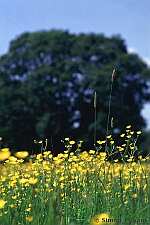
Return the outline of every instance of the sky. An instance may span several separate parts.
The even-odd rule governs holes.
[[[116,34],[120,34],[127,44],[129,52],[137,52],[141,58],[146,61],[150,67],[150,13],[149,14],[150,6],[150,0],[12,0],[14,1],[6,0],[0,0],[0,56],[8,51],[10,41],[12,40],[25,31],[29,31],[48,30],[54,28],[68,30],[73,33],[78,33],[83,32],[87,33],[91,32],[100,33],[104,33],[107,37]],[[148,128],[150,128],[150,104],[146,104],[142,112],[148,123]]]

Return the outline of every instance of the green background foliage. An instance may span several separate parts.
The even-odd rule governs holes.
[[[128,53],[125,41],[119,36],[106,37],[102,34],[71,34],[67,31],[59,30],[50,30],[23,34],[11,42],[8,53],[0,57],[0,134],[8,144],[16,148],[32,147],[34,138],[47,138],[55,142],[67,136],[92,141],[94,132],[94,111],[93,102],[94,90],[97,94],[97,116],[96,129],[97,137],[104,137],[106,133],[106,129],[108,110],[108,103],[112,70],[116,68],[116,74],[114,79],[112,97],[110,120],[113,116],[114,122],[112,132],[116,133],[122,129],[128,124],[131,124],[135,130],[143,129],[146,125],[141,113],[142,106],[150,99],[150,94],[148,88],[148,82],[150,75],[150,71],[145,63],[135,54]]]

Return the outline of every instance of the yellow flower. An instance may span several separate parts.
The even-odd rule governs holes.
[[[30,207],[25,210],[28,212],[30,212],[32,208]]]
[[[31,222],[33,221],[33,217],[31,216],[27,216],[26,219],[26,221]]]
[[[142,160],[142,155],[139,155],[138,159],[141,160]]]
[[[95,150],[89,150],[89,154],[95,154]]]
[[[121,153],[122,151],[125,149],[119,146],[118,149]]]
[[[112,217],[110,218],[109,214],[105,213],[101,213],[101,214],[95,216],[91,219],[91,223],[89,224],[94,225],[102,225],[115,224],[114,221],[114,219]]]
[[[11,150],[8,148],[4,148],[0,150],[3,152],[9,152]]]
[[[122,147],[125,147],[126,145],[127,144],[122,144]]]
[[[117,159],[113,161],[115,162],[116,163],[120,160]]]
[[[63,176],[62,175],[59,179],[59,181],[61,181],[65,180],[65,177]]]
[[[65,141],[69,141],[69,138],[65,138]]]
[[[36,157],[37,160],[42,161],[43,156],[41,155],[43,154],[38,154]]]
[[[9,150],[10,149],[4,148],[6,149],[2,149],[0,152],[0,160],[2,161],[8,159],[11,154]]]
[[[97,143],[100,144],[100,145],[105,143],[107,141],[103,140],[103,141],[98,140]]]
[[[9,159],[9,161],[14,162],[18,161],[17,160],[17,158],[13,156],[10,156]]]
[[[124,200],[124,204],[127,205],[128,203],[127,199],[125,202]]]
[[[129,189],[130,187],[130,185],[129,184],[125,184],[124,187],[124,189],[125,191]]]
[[[38,180],[37,178],[29,178],[29,184],[35,184],[39,181]]]
[[[132,162],[134,160],[130,157],[131,158],[127,159],[128,162]]]
[[[69,143],[69,144],[74,145],[75,143],[75,141],[71,140]]]
[[[11,197],[13,198],[11,199],[15,199],[13,200],[17,199],[17,196],[16,195]]]
[[[18,158],[19,158],[23,159],[26,158],[29,154],[27,151],[20,151],[18,152],[14,155]]]
[[[135,166],[136,164],[136,162],[132,162],[132,164],[130,165]]]
[[[137,131],[137,133],[139,136],[142,132],[141,131]]]
[[[25,178],[21,178],[20,180],[19,178],[19,183],[22,184],[22,185],[27,183],[28,181],[29,180]]]
[[[124,133],[120,135],[120,137],[124,137],[126,135]]]
[[[12,204],[8,206],[12,207],[10,208],[16,208],[16,205]]]
[[[7,202],[2,199],[0,199],[0,209],[4,208],[4,207],[6,203]]]
[[[101,157],[106,157],[106,152],[101,152],[99,153]]]
[[[49,156],[51,153],[51,151],[46,151],[42,154],[44,154],[44,156]]]
[[[134,199],[137,198],[137,194],[135,192],[132,196]]]
[[[106,139],[111,139],[112,137],[112,135],[110,135],[106,137],[108,138]]]
[[[127,135],[127,138],[131,138],[131,135]]]
[[[131,125],[126,126],[127,129],[130,129],[131,127]]]
[[[104,161],[106,157],[106,152],[100,152],[99,154],[101,162],[102,161]]]

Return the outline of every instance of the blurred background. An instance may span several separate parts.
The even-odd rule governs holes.
[[[0,40],[0,135],[2,138],[2,145],[9,145],[13,149],[23,149],[27,148],[31,151],[37,149],[33,141],[48,138],[49,148],[53,148],[55,152],[62,151],[61,140],[68,136],[72,139],[89,141],[89,147],[93,142],[95,132],[97,139],[104,139],[106,134],[109,106],[110,87],[112,79],[111,74],[115,67],[116,71],[113,83],[108,132],[117,135],[124,130],[125,126],[131,124],[134,130],[142,130],[143,134],[141,140],[141,151],[149,153],[150,137],[150,29],[148,25],[150,18],[149,10],[150,8],[150,1],[121,0],[78,0],[74,1],[68,0],[38,0],[16,0],[12,1],[4,0],[0,0],[0,27],[1,31]],[[95,120],[94,97],[96,91],[96,120]]]

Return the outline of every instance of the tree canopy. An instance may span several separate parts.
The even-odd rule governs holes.
[[[29,33],[24,33],[10,43],[9,51],[4,55],[0,57],[0,136],[4,138],[11,146],[18,147],[30,147],[33,143],[33,139],[40,138],[47,138],[54,141],[70,136],[79,139],[92,139],[94,131],[94,110],[93,103],[94,93],[96,90],[97,96],[97,118],[96,122],[97,136],[100,137],[106,135],[106,125],[107,121],[110,86],[112,70],[116,67],[116,72],[113,86],[110,118],[114,118],[113,132],[117,132],[130,123],[137,130],[144,128],[145,122],[141,114],[144,103],[150,100],[148,81],[150,77],[150,71],[147,66],[137,54],[128,53],[125,41],[119,36],[106,37],[102,34],[72,34],[67,31],[59,30],[52,30]]]

